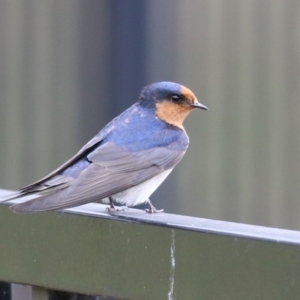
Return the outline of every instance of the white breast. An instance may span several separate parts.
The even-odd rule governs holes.
[[[130,188],[122,192],[116,194],[111,197],[118,203],[128,206],[133,206],[144,203],[150,196],[166,178],[170,173],[173,169],[169,169],[143,183],[136,186]]]

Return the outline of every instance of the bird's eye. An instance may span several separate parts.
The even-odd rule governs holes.
[[[172,95],[171,97],[172,101],[177,102],[179,102],[181,99],[182,98],[178,95]]]

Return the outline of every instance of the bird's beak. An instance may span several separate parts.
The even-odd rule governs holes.
[[[189,104],[193,107],[198,108],[200,109],[207,110],[209,109],[204,105],[200,103],[196,100],[193,104]]]

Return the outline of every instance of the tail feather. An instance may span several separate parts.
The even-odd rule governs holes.
[[[73,202],[75,201],[60,202],[59,199],[63,191],[60,190],[44,196],[39,197],[20,203],[15,204],[9,207],[13,212],[18,213],[31,213],[47,211],[53,211],[53,210],[69,208],[84,204],[91,202],[95,202],[99,200],[99,196],[92,196],[86,199],[78,199],[78,201]]]
[[[5,202],[11,200],[20,198],[35,194],[47,195],[56,191],[64,188],[69,186],[74,180],[74,178],[66,176],[58,175],[41,184],[39,184],[35,183],[24,187],[17,191],[2,197],[0,197],[0,202]]]
[[[30,200],[20,203],[15,204],[9,207],[13,212],[18,213],[31,213],[36,212],[50,210],[54,210],[50,208],[43,207],[43,200],[48,196],[42,196],[34,199]]]
[[[10,194],[4,196],[0,198],[0,202],[5,202],[16,199],[24,197],[30,194],[25,194],[21,191],[17,191],[19,192],[14,192]]]

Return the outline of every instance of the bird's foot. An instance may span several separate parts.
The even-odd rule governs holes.
[[[106,208],[106,212],[111,213],[113,213],[126,210],[127,208],[127,206],[125,206],[115,207],[114,203],[113,202],[113,198],[111,197],[109,197],[110,207],[108,207]]]
[[[146,212],[150,214],[156,213],[160,213],[164,212],[164,209],[157,210],[156,208],[152,209],[154,208],[148,208],[150,209],[145,209],[145,213]]]
[[[147,203],[149,204],[150,208],[146,209],[145,208],[145,212],[149,213],[150,214],[156,213],[160,213],[164,212],[164,209],[157,210],[151,202],[149,198],[146,202]]]
[[[111,213],[119,212],[122,211],[124,211],[129,207],[125,206],[117,207],[113,206],[115,207],[108,207],[106,208],[106,212]]]

